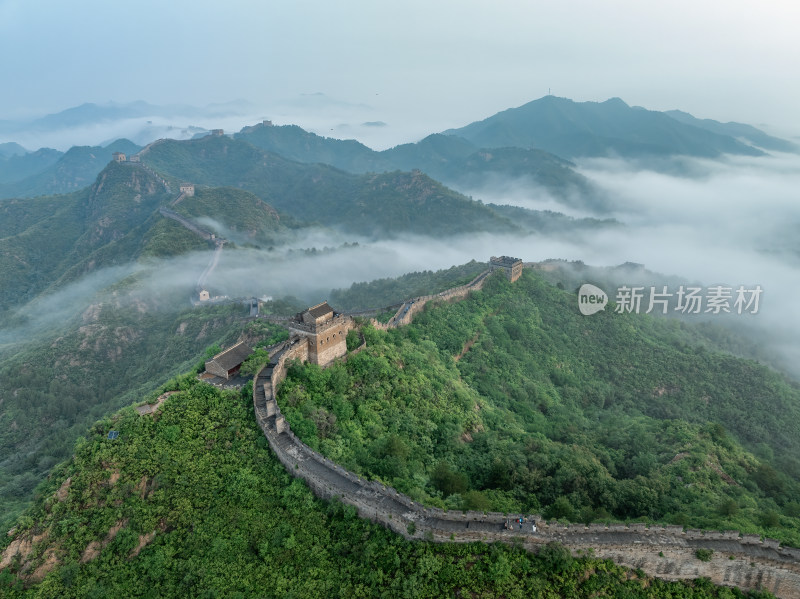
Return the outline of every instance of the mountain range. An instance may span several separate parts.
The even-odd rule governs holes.
[[[445,131],[445,135],[458,136],[485,148],[513,147],[542,149],[566,158],[609,156],[627,157],[683,155],[714,158],[724,154],[735,154],[757,156],[765,154],[761,149],[797,152],[797,146],[787,141],[772,137],[750,126],[739,124],[697,119],[686,113],[675,111],[665,113],[630,106],[617,97],[603,102],[577,102],[564,98],[546,96],[522,106],[506,110],[480,121],[458,128]]]
[[[483,182],[488,174],[504,177],[528,177],[530,181],[563,198],[573,193],[596,194],[587,180],[574,170],[575,164],[544,151],[516,148],[486,151],[462,138],[433,134],[415,143],[403,144],[384,151],[375,151],[354,140],[341,140],[323,137],[304,131],[296,126],[274,126],[263,124],[245,128],[233,137],[249,142],[256,146],[300,162],[329,164],[343,170],[356,173],[419,169],[432,177],[456,188],[467,188]]]
[[[581,175],[575,171],[574,164],[543,151],[510,148],[485,152],[463,140],[441,135],[432,135],[414,144],[406,144],[379,153],[353,140],[340,140],[321,137],[295,126],[269,126],[264,124],[245,128],[232,137],[287,159],[308,164],[325,164],[356,174],[419,170],[444,183],[459,188],[470,188],[484,183],[493,176],[523,178],[562,199],[581,197],[595,199],[596,207],[601,205],[601,194]],[[0,158],[0,198],[23,197],[67,192],[89,184],[116,150],[131,155],[142,148],[127,140],[118,140],[102,148],[76,147],[63,154],[55,150],[42,149],[36,152]]]
[[[86,103],[57,112],[31,119],[23,119],[12,121],[0,121],[0,135],[6,136],[25,131],[39,131],[46,132],[63,129],[69,129],[87,126],[95,126],[105,123],[130,119],[154,118],[158,117],[170,119],[180,118],[221,117],[233,114],[242,114],[253,109],[250,104],[242,100],[199,107],[185,104],[177,105],[155,105],[141,100],[127,103],[108,102],[104,104]]]
[[[269,122],[245,127],[232,137],[296,162],[326,164],[354,174],[420,170],[451,187],[468,193],[490,187],[499,179],[518,179],[567,202],[580,198],[592,198],[576,207],[602,211],[606,203],[600,192],[576,170],[573,160],[590,157],[617,156],[639,160],[677,156],[718,157],[725,153],[758,156],[770,151],[798,152],[796,144],[769,135],[749,125],[700,119],[681,111],[658,112],[630,106],[616,97],[604,102],[578,102],[549,95],[522,106],[505,110],[484,120],[378,152],[357,141],[322,137],[294,125],[274,126]],[[68,192],[89,184],[100,171],[111,152],[121,151],[131,155],[141,147],[124,139],[99,147],[74,148],[65,153],[45,148],[30,153],[14,141],[0,144],[0,197],[21,197]],[[100,106],[88,104],[29,122],[32,128],[64,127],[151,114],[214,114],[243,108],[239,103],[199,109],[178,106],[160,107],[138,102],[129,104]],[[171,134],[161,126],[151,125],[154,134]],[[193,137],[208,135],[204,129],[197,129]],[[186,138],[188,130],[172,132]]]
[[[74,146],[64,153],[50,149],[41,149],[35,152],[12,156],[0,161],[0,198],[15,198],[68,193],[91,185],[99,173],[108,163],[115,151],[133,155],[142,148],[127,139],[119,139],[103,147],[97,146]]]
[[[751,127],[629,107],[624,102],[580,103],[548,97],[470,125],[379,152],[355,141],[321,137],[295,126],[253,125],[231,136],[217,134],[138,145],[126,139],[102,146],[29,152],[14,142],[0,145],[0,197],[0,248],[0,525],[17,526],[0,540],[0,594],[15,596],[213,596],[217,594],[335,596],[496,595],[611,596],[622,587],[633,596],[731,596],[705,582],[668,584],[550,544],[536,557],[517,547],[412,543],[357,518],[349,508],[316,499],[276,461],[254,419],[251,390],[223,392],[197,380],[204,359],[239,341],[264,346],[287,337],[280,320],[307,305],[307,297],[261,302],[274,321],[254,317],[234,299],[190,309],[188,299],[210,268],[244,282],[240,289],[267,289],[283,267],[293,287],[316,275],[300,257],[318,254],[307,240],[359,241],[324,250],[320,264],[345,286],[355,279],[339,271],[375,252],[379,268],[388,267],[381,245],[394,243],[412,255],[423,242],[441,249],[459,242],[482,248],[481,235],[492,234],[492,243],[554,241],[605,230],[608,239],[624,238],[625,224],[474,200],[468,191],[506,179],[601,214],[606,198],[580,171],[581,159],[596,156],[757,156],[796,148]],[[577,263],[548,262],[526,269],[513,285],[499,272],[463,302],[433,301],[407,326],[385,332],[367,324],[347,337],[348,346],[361,348],[329,369],[292,365],[278,399],[295,434],[331,459],[428,505],[449,509],[521,511],[582,523],[633,520],[769,535],[793,546],[800,543],[799,387],[795,381],[755,362],[751,340],[716,327],[606,310],[588,320],[578,312],[572,288],[585,279],[612,289],[603,277]],[[375,309],[465,283],[487,268],[475,261],[443,271],[430,270],[329,292],[336,309]],[[53,120],[68,126],[148,108],[86,106]],[[631,282],[635,275],[661,277],[628,263],[607,279]],[[154,412],[134,410],[131,403],[165,400]],[[136,155],[136,161],[111,161],[113,151]]]

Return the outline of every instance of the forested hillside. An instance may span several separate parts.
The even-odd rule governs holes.
[[[148,172],[130,165],[110,163],[91,187],[70,195],[19,200],[1,200],[0,208],[4,215],[0,243],[0,311],[24,303],[58,282],[70,282],[89,272],[106,266],[127,265],[143,251],[143,236],[152,224],[158,206],[169,197],[162,184]]]
[[[526,178],[528,184],[540,186],[562,200],[570,200],[580,193],[587,205],[602,205],[602,193],[574,169],[575,164],[544,151],[519,147],[510,147],[488,150],[456,136],[433,134],[415,143],[402,144],[384,151],[375,151],[353,140],[343,140],[321,137],[295,126],[275,126],[262,124],[245,128],[233,137],[249,142],[255,146],[299,162],[327,164],[352,173],[382,172],[420,170],[432,177],[449,185],[468,188],[494,184],[499,180]]]
[[[15,144],[0,144],[0,149],[4,146],[12,146],[7,153],[0,152],[0,186],[22,180],[29,176],[42,171],[57,162],[63,153],[53,149],[42,148],[34,152],[27,152],[23,147],[14,148]]]
[[[394,172],[375,175],[353,175],[328,166],[297,163],[255,147],[243,141],[217,136],[209,136],[201,139],[181,142],[167,140],[151,145],[142,155],[142,160],[158,171],[179,179],[210,186],[232,186],[252,192],[269,205],[301,221],[335,227],[348,232],[368,235],[410,233],[436,236],[479,231],[518,231],[512,223],[480,203],[455,192],[420,172]]]
[[[32,490],[55,464],[67,457],[73,442],[95,420],[133,401],[165,379],[196,363],[205,349],[218,343],[229,344],[244,334],[255,344],[254,329],[265,333],[257,322],[247,325],[240,319],[248,313],[241,305],[189,308],[184,292],[173,290],[170,296],[155,296],[138,286],[136,277],[129,277],[108,294],[101,293],[78,317],[54,322],[23,344],[15,343],[0,347],[0,403],[3,407],[0,422],[0,527],[9,526],[16,514],[30,502]],[[472,263],[447,270],[379,281],[370,285],[357,285],[349,292],[341,291],[341,305],[355,306],[360,300],[379,303],[387,297],[404,299],[419,292],[428,293],[449,287],[484,269],[484,264]],[[186,241],[201,240],[170,219],[162,218],[145,234],[145,255],[165,256],[180,246],[182,231],[188,234]],[[264,311],[292,315],[305,305],[292,297],[288,301],[276,299]],[[41,199],[23,207],[51,209],[50,200]],[[9,325],[5,331],[14,341],[15,329]]]
[[[54,332],[41,334],[17,352],[6,354],[0,360],[0,402],[3,408],[0,418],[0,527],[9,526],[16,514],[30,502],[32,489],[46,476],[51,467],[69,456],[74,442],[97,419],[135,401],[162,381],[195,365],[207,347],[220,343],[233,343],[244,330],[245,308],[240,305],[209,307],[199,310],[188,308],[172,309],[143,298],[136,300],[121,296],[108,298],[93,305],[74,321],[54,325]]]
[[[250,387],[240,393],[220,391],[189,376],[173,380],[156,392],[177,390],[154,415],[139,416],[131,407],[97,423],[77,445],[74,459],[58,467],[40,489],[37,504],[0,543],[6,550],[0,563],[0,591],[7,597],[69,598],[86,597],[353,597],[552,596],[572,598],[603,596],[713,598],[745,597],[738,590],[716,587],[704,580],[668,584],[593,558],[574,558],[558,544],[545,547],[539,555],[503,545],[413,543],[355,516],[354,509],[316,499],[302,482],[291,477],[271,452],[255,422]],[[114,441],[107,437],[112,428],[120,434]]]
[[[194,196],[185,197],[174,207],[175,211],[192,219],[202,219],[206,222],[212,221],[210,226],[214,228],[217,223],[223,228],[217,234],[228,237],[232,236],[241,243],[261,243],[268,244],[276,242],[277,234],[281,229],[280,218],[276,210],[251,193],[235,188],[202,188],[197,190]]]
[[[528,270],[514,286],[497,276],[467,300],[423,311],[411,325],[384,333],[365,327],[367,350],[322,372],[314,365],[292,368],[278,399],[294,431],[310,445],[354,471],[380,479],[418,500],[442,507],[541,512],[548,517],[584,522],[640,518],[704,528],[733,529],[766,534],[796,546],[800,543],[800,386],[760,365],[712,349],[703,334],[690,325],[608,310],[587,318],[578,313],[573,294],[559,291]]]
[[[65,153],[44,149],[21,156],[15,156],[0,160],[0,198],[31,197],[43,195],[70,193],[84,188],[92,184],[97,176],[106,166],[115,151],[130,154],[142,149],[126,139],[120,139],[104,147],[96,146],[74,146]]]

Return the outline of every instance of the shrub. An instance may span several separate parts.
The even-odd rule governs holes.
[[[545,565],[547,570],[558,573],[565,572],[570,569],[573,563],[574,559],[569,549],[557,542],[549,542],[539,551],[538,556]]]
[[[713,554],[713,550],[700,548],[702,549],[697,549],[695,554],[697,558],[701,561],[707,562],[710,561]]]

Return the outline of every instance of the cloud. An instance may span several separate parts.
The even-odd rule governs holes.
[[[490,255],[509,254],[534,262],[558,257],[600,266],[636,262],[665,277],[664,285],[679,279],[711,285],[762,287],[761,309],[758,315],[742,315],[740,322],[782,354],[787,365],[800,355],[800,330],[795,303],[800,296],[800,243],[796,234],[800,221],[800,205],[794,200],[800,184],[800,156],[780,155],[760,158],[727,158],[722,161],[693,161],[691,177],[638,169],[623,161],[597,160],[583,162],[579,171],[608,193],[613,216],[625,224],[623,228],[517,235],[483,233],[443,238],[412,237],[372,240],[325,229],[299,230],[274,250],[225,249],[207,284],[213,293],[237,297],[294,295],[312,304],[325,299],[332,288],[347,288],[354,282],[397,276],[413,271],[441,269],[473,260],[486,261]],[[159,306],[175,302],[187,306],[201,272],[207,267],[213,255],[210,250],[166,260],[153,260],[136,265],[133,300],[154,299]],[[30,319],[29,327],[39,327],[81,312],[105,286],[132,274],[124,269],[110,269],[98,273],[20,310]],[[527,189],[524,182],[512,181],[496,189],[491,201],[558,210],[560,201],[535,188]],[[118,291],[115,302],[124,299]]]
[[[57,329],[66,322],[87,310],[93,301],[105,294],[109,287],[142,269],[142,265],[133,263],[123,266],[105,268],[85,276],[78,281],[67,285],[51,293],[44,294],[14,311],[13,320],[21,324],[0,329],[0,346],[12,346],[21,342],[26,342],[43,332]]]

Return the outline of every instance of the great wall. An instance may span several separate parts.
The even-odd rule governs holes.
[[[196,293],[201,294],[207,282],[219,262],[226,240],[200,226],[192,220],[162,205],[159,209],[161,216],[173,220],[205,241],[214,245],[214,251],[207,266],[199,277],[196,286]],[[143,170],[156,179],[164,188],[166,193],[172,193],[169,182],[147,164],[141,162],[141,158],[154,146],[167,141],[162,139],[151,143],[141,150],[138,154],[129,157],[119,151],[113,154],[114,162]],[[173,207],[187,197],[194,196],[196,187],[192,184],[182,184],[179,189],[179,194],[169,205]],[[233,303],[238,303],[242,300],[239,298],[229,301]]]
[[[256,419],[273,451],[289,473],[304,480],[316,496],[327,500],[336,499],[355,508],[360,517],[379,523],[405,538],[438,542],[501,542],[536,551],[551,541],[561,543],[575,554],[589,554],[668,580],[680,580],[706,577],[716,584],[735,586],[745,590],[766,589],[782,599],[800,599],[800,549],[782,547],[777,540],[731,531],[684,530],[681,526],[633,524],[564,524],[544,521],[537,515],[449,511],[425,506],[377,481],[368,481],[345,469],[313,450],[295,436],[277,404],[277,388],[286,376],[287,361],[309,359],[308,344],[295,337],[272,349],[269,363],[256,373],[253,382],[253,400]],[[386,325],[371,319],[374,326],[385,329],[406,324],[430,301],[464,299],[471,291],[481,289],[490,271],[486,270],[468,284],[434,295],[420,297],[402,303]],[[700,561],[697,549],[711,549],[713,553],[708,561]]]
[[[289,473],[304,480],[319,498],[338,500],[356,508],[359,516],[381,524],[406,538],[439,542],[500,542],[519,545],[534,552],[550,542],[559,542],[576,554],[589,554],[668,580],[707,578],[716,584],[735,586],[745,590],[765,589],[782,599],[800,599],[800,549],[781,546],[778,540],[732,531],[683,530],[682,526],[663,526],[639,524],[564,524],[545,521],[538,515],[449,511],[423,506],[392,488],[375,481],[368,481],[350,472],[313,450],[296,437],[281,412],[276,400],[278,384],[286,377],[286,363],[291,360],[306,361],[309,357],[309,344],[295,337],[270,349],[270,362],[254,376],[253,397],[256,419],[273,451]],[[383,330],[407,324],[432,300],[451,301],[466,298],[472,290],[480,290],[491,269],[483,272],[469,283],[437,294],[414,298],[395,306],[396,312],[386,324],[370,318],[373,326]],[[171,210],[163,208],[159,211],[207,240],[209,233]],[[202,278],[206,278],[218,259],[223,243],[215,243],[216,251]],[[713,553],[708,561],[701,561],[696,555],[697,549],[711,549]],[[147,166],[137,161],[136,165],[149,171],[170,191],[169,184]],[[371,316],[381,310],[369,310],[349,316]],[[183,190],[172,204],[176,205],[184,196]]]

